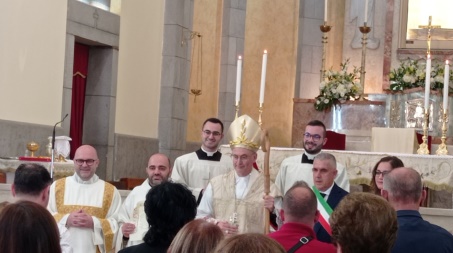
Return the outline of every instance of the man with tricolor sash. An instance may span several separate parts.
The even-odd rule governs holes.
[[[99,163],[98,155],[94,147],[87,145],[83,145],[76,150],[74,158],[75,172],[73,176],[68,177],[57,180],[51,185],[50,189],[48,209],[52,213],[58,224],[65,226],[69,229],[71,236],[70,244],[74,253],[81,253],[110,252],[113,248],[115,244],[115,236],[118,230],[117,216],[121,206],[121,197],[117,189],[112,185],[100,179],[95,173]]]
[[[329,218],[333,210],[338,205],[342,198],[349,193],[340,187],[334,181],[337,174],[336,163],[335,157],[331,154],[322,152],[315,157],[313,164],[313,180],[314,184],[313,189],[318,201],[318,209],[320,213],[319,221],[315,224],[314,229],[318,240],[331,243],[331,231],[329,222]]]

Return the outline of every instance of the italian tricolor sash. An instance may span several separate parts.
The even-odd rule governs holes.
[[[321,215],[320,214],[319,221],[321,225],[322,225],[329,235],[331,235],[332,234],[331,229],[329,222],[329,218],[331,214],[333,211],[332,209],[326,201],[321,195],[318,189],[314,186],[312,188],[317,198],[318,204],[318,209]]]

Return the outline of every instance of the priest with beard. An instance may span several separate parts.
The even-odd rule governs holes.
[[[299,155],[289,157],[283,160],[281,164],[280,169],[276,177],[275,183],[284,195],[288,189],[297,181],[303,180],[312,188],[314,184],[312,171],[314,158],[321,152],[323,147],[327,142],[325,125],[320,120],[312,120],[306,125],[304,136],[304,153]],[[349,192],[349,181],[345,167],[337,162],[338,175],[335,178],[335,183],[343,189]]]

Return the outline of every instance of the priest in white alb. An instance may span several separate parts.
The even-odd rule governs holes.
[[[327,141],[325,124],[318,120],[312,120],[306,125],[304,136],[304,153],[299,155],[289,157],[283,160],[281,164],[280,169],[276,177],[275,183],[281,190],[283,194],[297,181],[304,180],[311,188],[314,184],[312,171],[314,158],[321,152],[323,147]],[[337,175],[335,179],[336,184],[343,189],[349,192],[350,184],[346,169],[342,164],[337,163]]]
[[[224,233],[228,236],[240,233],[247,233],[251,232],[260,233],[264,233],[265,219],[265,212],[273,212],[275,208],[274,203],[274,198],[281,196],[280,192],[276,186],[271,183],[269,195],[264,196],[264,176],[252,167],[257,158],[256,151],[260,148],[261,129],[257,122],[247,115],[243,115],[232,122],[228,133],[230,141],[230,146],[232,150],[232,157],[234,168],[231,172],[213,178],[208,185],[198,207],[197,214],[197,218],[203,218],[219,226]]]
[[[201,133],[202,143],[201,148],[194,152],[180,156],[175,161],[171,178],[173,182],[184,184],[191,190],[197,201],[198,204],[202,197],[204,189],[213,177],[224,174],[231,171],[232,166],[232,162],[230,157],[218,151],[219,147],[224,135],[222,130],[224,130],[222,121],[216,118],[207,118],[202,125]]]
[[[83,145],[76,150],[74,158],[75,174],[72,176],[57,180],[51,185],[50,192],[50,198],[48,206],[49,211],[53,214],[58,223],[65,226],[69,229],[71,237],[70,243],[74,253],[82,253],[109,252],[114,248],[115,242],[115,236],[118,230],[118,224],[116,219],[121,205],[121,197],[117,189],[112,185],[102,180],[95,174],[99,161],[96,150],[91,146],[87,145]]]
[[[148,176],[148,177],[143,183],[132,190],[124,201],[120,209],[118,221],[120,228],[118,232],[116,247],[117,251],[123,248],[123,241],[127,240],[126,247],[140,244],[144,242],[143,237],[149,229],[149,227],[144,210],[144,204],[147,194],[151,188],[164,182],[168,181],[172,171],[169,158],[165,154],[155,153],[149,159],[148,164],[145,170]]]

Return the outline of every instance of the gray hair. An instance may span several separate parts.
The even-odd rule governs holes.
[[[422,193],[422,183],[420,174],[412,168],[406,167],[402,167],[394,169],[384,176],[383,189],[389,192],[393,197],[397,201],[408,203],[415,203],[419,201]]]

